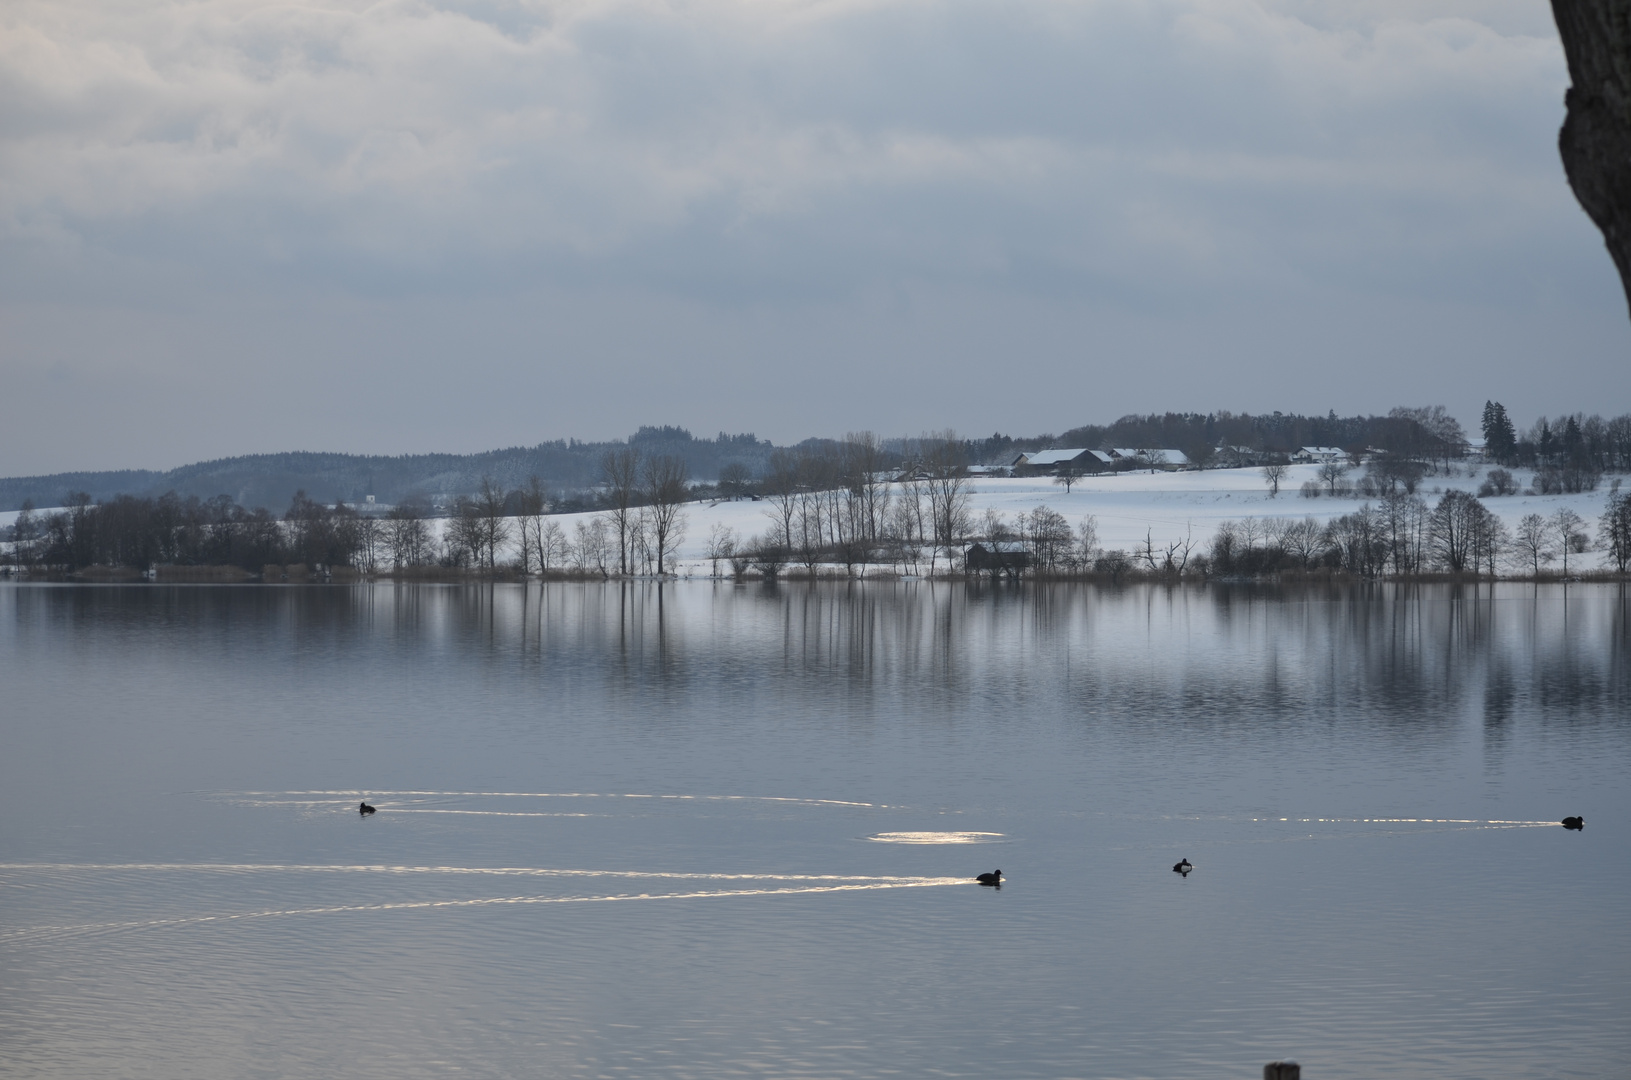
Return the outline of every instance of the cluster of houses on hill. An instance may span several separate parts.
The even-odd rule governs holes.
[[[1197,467],[1184,452],[1173,448],[1112,448],[1101,450],[1082,448],[1062,448],[1021,453],[1007,466],[987,467],[979,471],[1023,476],[1072,474],[1081,475],[1113,471],[1148,470],[1178,471]],[[1289,456],[1293,462],[1320,463],[1347,459],[1349,453],[1337,447],[1306,446]],[[1257,464],[1264,452],[1226,446],[1245,464]]]
[[[1153,469],[1176,470],[1193,466],[1190,460],[1181,450],[1167,448],[1116,448],[1101,450],[1066,448],[1021,453],[1009,466],[1019,475],[1057,474],[1068,469],[1080,474],[1126,469]]]

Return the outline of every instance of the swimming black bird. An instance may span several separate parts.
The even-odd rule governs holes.
[[[1001,883],[1002,872],[999,869],[993,873],[982,873],[978,875],[975,880],[983,886],[993,886],[1000,887]]]
[[[1193,866],[1185,857],[1172,867],[1173,871],[1187,878],[1187,874],[1192,871]]]
[[[370,805],[364,801],[360,803],[359,810],[360,815],[365,816],[376,813],[376,807]]]
[[[1561,823],[1565,829],[1578,831],[1583,829],[1584,821],[1583,817],[1577,816],[1571,816],[1563,819]]]

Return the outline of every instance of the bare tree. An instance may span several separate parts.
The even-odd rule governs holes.
[[[1562,571],[1566,577],[1568,570],[1568,556],[1570,552],[1581,553],[1585,550],[1585,534],[1581,531],[1586,521],[1577,513],[1565,506],[1555,511],[1551,517],[1550,521],[1562,555]]]
[[[488,478],[484,476],[474,506],[474,512],[479,522],[478,545],[476,554],[490,572],[496,569],[497,552],[500,546],[509,540],[510,526],[506,513],[506,499],[503,491]]]
[[[1327,528],[1327,535],[1332,546],[1340,555],[1343,568],[1353,573],[1369,577],[1381,576],[1385,571],[1390,554],[1387,541],[1385,516],[1367,502],[1355,512],[1332,519]],[[1471,524],[1465,539],[1461,530],[1464,523],[1457,518],[1455,538],[1461,546],[1455,549],[1462,561],[1471,561],[1474,557],[1470,536]]]
[[[1262,522],[1255,518],[1249,516],[1241,520],[1238,527],[1240,540],[1245,550],[1248,554],[1256,549],[1258,541],[1266,538],[1266,533]]]
[[[756,537],[749,543],[753,553],[753,564],[765,580],[772,581],[778,578],[787,561],[788,554],[786,545],[773,532],[761,537]]]
[[[358,552],[358,568],[367,575],[376,574],[379,561],[389,550],[386,532],[378,518],[370,516],[360,516],[357,522],[359,543]]]
[[[1166,573],[1181,576],[1186,569],[1194,547],[1192,523],[1186,523],[1186,532],[1184,536],[1167,543],[1163,568]]]
[[[443,535],[444,559],[447,564],[459,567],[481,566],[484,560],[486,533],[479,504],[465,496],[459,496],[455,501]]]
[[[652,545],[651,523],[647,508],[641,506],[634,515],[629,533],[630,560],[631,572],[636,571],[649,576],[652,572],[652,565],[654,557],[654,549]]]
[[[1293,523],[1291,518],[1269,517],[1262,520],[1265,550],[1283,554],[1284,550],[1284,533]]]
[[[605,452],[601,461],[606,503],[609,511],[609,526],[615,540],[617,571],[620,575],[627,575],[631,569],[630,535],[640,478],[640,456],[638,451],[631,447]]]
[[[1428,444],[1424,449],[1428,457],[1440,461],[1444,469],[1448,471],[1450,460],[1462,453],[1466,445],[1465,434],[1460,424],[1443,405],[1421,407],[1396,407],[1390,410],[1388,417],[1399,420],[1414,421],[1428,438]]]
[[[844,442],[844,476],[849,508],[851,543],[862,565],[862,571],[885,535],[892,496],[882,442],[875,433],[865,431],[846,434]]]
[[[647,459],[643,470],[644,482],[644,495],[649,504],[652,541],[658,573],[662,573],[684,535],[685,517],[681,509],[689,496],[688,470],[684,460],[671,454]]]
[[[1394,573],[1402,575],[1418,572],[1422,566],[1427,539],[1429,513],[1425,504],[1419,497],[1395,489],[1382,497],[1381,508]]]
[[[1624,574],[1631,563],[1631,494],[1620,494],[1618,480],[1608,496],[1604,511],[1599,522],[1599,541],[1620,574]]]
[[[1337,486],[1349,470],[1349,466],[1342,460],[1325,461],[1320,466],[1317,474],[1320,482],[1325,485],[1327,494],[1335,496],[1337,490]]]
[[[732,500],[740,498],[747,494],[751,481],[751,473],[747,466],[740,462],[728,462],[720,468],[718,483],[718,491],[723,498]]]
[[[1100,550],[1096,516],[1088,514],[1083,516],[1077,527],[1077,543],[1078,557],[1083,565],[1091,567]]]
[[[1056,485],[1064,487],[1068,496],[1074,484],[1080,478],[1081,472],[1073,463],[1065,462],[1058,466],[1054,481]]]
[[[529,476],[528,483],[513,495],[518,511],[518,528],[520,540],[520,568],[523,575],[532,573],[535,564],[540,573],[549,567],[544,550],[544,516],[547,510],[547,496],[538,475]]]
[[[927,474],[927,488],[932,529],[931,575],[933,571],[933,550],[944,550],[949,564],[962,536],[967,533],[970,523],[968,508],[972,491],[960,442],[953,431],[947,430],[923,438],[923,465]]]
[[[396,569],[423,565],[429,559],[430,543],[429,530],[423,516],[420,504],[411,500],[406,500],[393,507],[387,514],[385,530],[390,556]]]
[[[707,555],[711,562],[712,577],[719,578],[719,561],[730,559],[736,548],[737,540],[736,533],[729,526],[716,522],[712,527],[707,545]]]
[[[1153,535],[1152,530],[1147,529],[1146,537],[1141,546],[1135,549],[1133,555],[1135,561],[1142,562],[1149,571],[1154,572],[1160,564],[1153,541]]]
[[[1467,492],[1453,489],[1444,493],[1429,519],[1429,541],[1441,564],[1455,574],[1471,569],[1476,571],[1478,562],[1485,554],[1484,545],[1491,530],[1488,520],[1492,515],[1475,496]]]
[[[1282,462],[1272,462],[1262,467],[1262,475],[1269,486],[1271,498],[1277,497],[1280,486],[1288,471],[1288,465]]]
[[[796,534],[792,539],[792,547],[808,572],[813,575],[829,546],[837,547],[842,519],[843,494],[840,490],[840,464],[837,456],[808,448],[798,453],[798,486],[796,524]]]
[[[736,538],[733,543],[731,551],[727,557],[731,566],[733,578],[738,581],[743,580],[746,576],[748,569],[755,563],[756,553],[753,546],[754,541],[743,542]]]
[[[923,485],[915,480],[909,479],[903,483],[889,518],[888,530],[896,561],[902,573],[917,573],[920,553],[924,542]]]
[[[1538,577],[1543,563],[1549,563],[1556,556],[1551,546],[1552,528],[1549,522],[1539,514],[1531,513],[1520,519],[1514,538],[1515,554],[1529,566],[1531,573]]]
[[[1218,571],[1232,571],[1236,566],[1236,562],[1241,554],[1239,527],[1237,522],[1226,520],[1218,525],[1211,541],[1211,558]]]
[[[762,480],[762,487],[773,508],[772,518],[777,522],[783,544],[787,543],[793,535],[793,520],[796,510],[800,488],[801,456],[789,450],[774,450],[770,456],[769,467]]]
[[[1040,571],[1051,571],[1069,555],[1074,539],[1074,533],[1065,517],[1045,505],[1039,505],[1029,514],[1021,516],[1022,534],[1030,552],[1033,566]]]
[[[1479,493],[1480,497],[1503,496],[1516,495],[1519,489],[1519,485],[1511,473],[1504,469],[1496,468],[1490,470],[1484,482],[1480,487]]]
[[[791,546],[808,573],[813,575],[821,560],[823,531],[823,505],[818,492],[803,490],[799,495],[797,503],[796,532]]]
[[[587,522],[580,521],[576,523],[571,556],[575,568],[581,572],[597,571],[603,578],[608,576],[608,562],[612,554],[609,535],[612,531],[607,518],[597,514]]]
[[[1312,517],[1305,517],[1302,521],[1289,521],[1280,529],[1280,543],[1283,550],[1298,561],[1299,566],[1305,569],[1317,561],[1323,550],[1324,527]]]
[[[882,442],[872,431],[852,431],[843,438],[838,467],[838,481],[843,489],[843,507],[837,544],[846,568],[854,568],[859,563],[863,577],[887,530],[891,497]]]
[[[1472,547],[1475,564],[1481,562],[1491,577],[1495,575],[1497,562],[1508,552],[1512,539],[1510,532],[1500,517],[1480,505],[1481,513],[1477,515]]]
[[[547,573],[568,560],[570,543],[559,523],[553,520],[546,520],[539,532],[537,551],[541,573]]]

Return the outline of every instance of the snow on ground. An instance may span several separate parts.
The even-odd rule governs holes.
[[[1278,496],[1271,498],[1259,468],[1105,474],[1077,480],[1068,494],[1050,478],[980,478],[971,481],[971,514],[978,524],[988,508],[1000,512],[1009,523],[1040,505],[1048,505],[1076,526],[1086,514],[1095,516],[1100,546],[1130,550],[1142,544],[1148,531],[1157,546],[1191,534],[1198,550],[1204,550],[1222,521],[1254,518],[1311,516],[1322,523],[1355,510],[1367,500],[1356,498],[1302,498],[1298,492],[1304,481],[1317,479],[1318,465],[1289,466]],[[743,540],[767,531],[774,508],[767,500],[688,504],[685,536],[679,547],[680,575],[706,575],[712,571],[706,553],[709,535],[716,522],[728,526]],[[1611,478],[1598,491],[1567,495],[1490,497],[1483,502],[1512,529],[1528,513],[1547,515],[1567,506],[1583,517],[1594,537]],[[1471,475],[1428,477],[1417,491],[1430,507],[1445,489],[1477,490],[1486,470],[1475,466]],[[575,523],[593,514],[559,515],[554,518],[571,536]],[[1531,471],[1516,470],[1513,477],[1525,488],[1533,481]],[[1581,567],[1599,566],[1602,557],[1595,553],[1582,558]]]
[[[1292,465],[1282,481],[1278,497],[1271,498],[1259,468],[1106,474],[1079,479],[1068,493],[1049,478],[979,478],[970,481],[970,513],[978,525],[988,508],[998,511],[1010,524],[1039,505],[1050,506],[1075,526],[1089,513],[1095,517],[1100,546],[1131,551],[1143,543],[1147,531],[1157,546],[1191,535],[1198,550],[1204,550],[1221,522],[1249,517],[1312,517],[1322,523],[1355,510],[1367,500],[1356,498],[1302,498],[1298,492],[1305,481],[1317,479],[1318,465]],[[684,536],[679,547],[679,574],[698,577],[712,572],[707,553],[708,538],[716,523],[731,528],[742,542],[767,531],[774,508],[769,501],[742,500],[687,504]],[[1483,503],[1512,529],[1528,513],[1548,515],[1565,506],[1582,516],[1594,540],[1612,477],[1606,477],[1598,491],[1565,495],[1489,497]],[[1417,493],[1431,506],[1445,489],[1476,491],[1488,468],[1475,465],[1455,476],[1427,476]],[[553,518],[571,538],[576,523],[595,516],[585,513],[557,515]],[[1511,470],[1521,489],[1529,488],[1534,476],[1531,470]],[[1594,551],[1579,559],[1583,569],[1602,565],[1603,554]],[[0,512],[0,529],[13,524],[18,512]],[[1347,479],[1356,480],[1362,471],[1356,469]]]

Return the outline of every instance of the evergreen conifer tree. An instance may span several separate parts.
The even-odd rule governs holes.
[[[1486,446],[1486,454],[1494,460],[1503,464],[1511,464],[1515,458],[1516,444],[1516,433],[1503,405],[1492,401],[1486,401],[1483,412],[1482,428]]]

